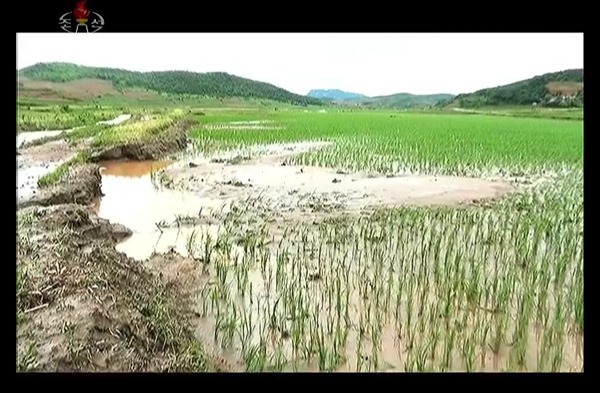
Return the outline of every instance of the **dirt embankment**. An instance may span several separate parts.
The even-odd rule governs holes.
[[[154,160],[159,159],[169,154],[185,149],[189,140],[187,131],[194,122],[187,120],[183,120],[176,123],[162,132],[149,138],[122,144],[94,148],[91,153],[90,160],[95,162],[126,159],[139,161],[146,160]]]
[[[80,205],[70,204],[47,207],[30,207],[19,211],[17,282],[17,329],[18,349],[17,368],[23,370],[69,371],[121,371],[208,370],[216,368],[194,339],[190,327],[187,300],[175,286],[166,284],[157,276],[138,263],[115,250],[115,243],[130,233],[126,228],[96,217],[88,208]]]
[[[231,367],[205,352],[204,346],[195,339],[190,321],[196,317],[190,306],[190,294],[163,276],[162,272],[150,269],[114,249],[117,243],[131,235],[131,231],[124,226],[99,218],[88,205],[101,193],[101,177],[97,163],[70,167],[53,186],[43,189],[31,200],[21,205],[18,211],[17,256],[17,370],[74,371],[229,371]],[[153,255],[154,265],[164,266],[156,260],[167,259],[183,259],[180,255]]]
[[[56,184],[47,188],[43,188],[34,196],[30,199],[20,203],[19,208],[38,205],[39,206],[46,206],[72,203],[88,205],[94,201],[94,199],[102,195],[101,186],[101,176],[99,166],[95,164],[85,164],[85,165],[73,167],[65,174],[63,179]]]
[[[19,208],[36,205],[45,206],[66,203],[75,203],[88,205],[102,195],[101,186],[101,177],[97,163],[101,161],[122,160],[142,161],[159,159],[169,154],[185,149],[188,142],[187,130],[194,122],[183,120],[174,124],[162,132],[140,140],[128,143],[122,143],[99,147],[91,147],[91,140],[84,140],[77,144],[69,144],[64,141],[55,141],[40,145],[34,145],[21,150],[20,157],[22,175],[27,176],[25,169],[36,166],[54,164],[76,155],[77,150],[84,150],[89,152],[88,157],[89,164],[82,165],[78,164],[69,169],[55,185],[37,190],[37,184],[21,184],[21,192],[31,191],[33,197],[17,201]],[[37,176],[31,180],[37,182]],[[33,190],[24,190],[25,186]]]

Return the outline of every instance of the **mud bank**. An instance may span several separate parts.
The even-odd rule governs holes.
[[[160,278],[129,258],[115,250],[115,243],[131,233],[125,228],[96,217],[90,209],[80,205],[68,204],[48,207],[31,207],[18,211],[19,229],[17,237],[17,337],[18,343],[17,370],[69,371],[198,371],[213,370],[221,368],[208,357],[194,339],[190,329],[190,315],[186,297],[173,285],[167,286]]]
[[[40,193],[37,182],[40,177],[50,172],[62,163],[74,157],[79,149],[83,149],[86,145],[85,142],[74,144],[70,144],[63,140],[45,143],[41,145],[27,147],[22,149],[17,161],[17,205],[23,203]]]
[[[180,151],[185,149],[188,143],[187,131],[194,122],[186,120],[178,122],[159,134],[145,140],[138,141],[106,147],[100,147],[92,149],[89,159],[93,162],[116,160],[133,160],[138,161],[159,159],[169,154]]]
[[[17,371],[233,371],[232,367],[217,357],[205,352],[203,344],[194,338],[192,320],[196,316],[190,307],[189,293],[180,290],[178,283],[164,281],[161,271],[153,271],[116,250],[116,245],[132,235],[132,231],[123,225],[98,217],[90,206],[102,195],[100,167],[92,163],[70,167],[55,185],[40,190],[30,199],[18,205],[17,260]],[[56,160],[53,165],[43,164],[44,169],[50,170],[76,151],[74,147],[59,141],[25,149],[20,170],[36,168],[36,164]],[[154,254],[150,259],[160,266],[160,259],[179,260],[181,255]]]
[[[77,127],[69,130],[23,132],[17,135],[17,204],[21,203],[28,200],[39,192],[37,183],[39,178],[55,169],[60,164],[74,157],[78,151],[85,149],[89,146],[89,140],[82,140],[75,143],[69,143],[64,138],[57,140],[46,141],[46,143],[40,143],[42,139],[53,138],[51,139],[59,138],[69,132],[82,127]],[[133,116],[125,114],[108,121],[97,123],[99,124],[118,125],[128,120]]]
[[[63,179],[56,184],[47,188],[42,188],[32,197],[19,203],[17,208],[22,208],[30,206],[45,206],[74,203],[78,204],[87,205],[91,204],[95,199],[101,195],[101,186],[100,188],[101,177],[98,166],[93,164],[88,164],[75,167],[68,170]]]

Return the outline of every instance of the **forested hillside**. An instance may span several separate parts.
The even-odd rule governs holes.
[[[110,81],[116,88],[141,88],[161,92],[176,94],[187,94],[212,97],[235,97],[267,99],[299,105],[324,105],[321,100],[296,94],[270,84],[256,81],[221,72],[201,73],[184,71],[138,72],[119,69],[81,66],[68,63],[39,63],[21,70],[18,75],[34,80],[40,80],[56,82],[67,82],[82,79],[100,79]]]
[[[484,89],[468,94],[460,94],[453,99],[439,104],[441,105],[452,105],[467,108],[502,105],[536,105],[552,107],[583,107],[583,69],[572,69],[553,73],[548,73],[507,85]]]
[[[312,89],[307,96],[321,99],[337,101],[343,101],[357,99],[367,98],[367,96],[361,94],[350,92],[343,91],[338,89]]]
[[[359,100],[360,104],[367,107],[388,108],[404,108],[408,109],[413,108],[419,108],[433,106],[443,100],[448,100],[454,97],[452,94],[440,94],[418,95],[407,93],[398,93],[385,96],[378,96],[366,98]]]

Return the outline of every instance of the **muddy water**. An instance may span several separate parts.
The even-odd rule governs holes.
[[[37,182],[40,177],[54,170],[57,166],[73,157],[75,153],[64,140],[51,142],[38,146],[32,146],[25,149],[20,149],[22,144],[44,138],[57,136],[64,132],[69,132],[81,127],[77,127],[72,129],[65,130],[23,132],[17,135],[17,147],[19,155],[17,155],[17,204],[29,199],[36,193],[38,188]],[[125,114],[108,121],[97,123],[104,124],[115,125],[123,123],[131,118],[130,114]]]
[[[26,132],[22,132],[17,135],[16,147],[20,147],[24,143],[29,142],[48,137],[52,137],[57,136],[64,132],[69,132],[82,127],[76,127],[71,129],[59,130],[37,131]],[[122,123],[130,119],[133,116],[129,114],[123,114],[113,119],[106,121],[101,121],[97,123],[98,125],[102,124],[109,125],[117,125]]]
[[[154,252],[166,252],[172,248],[184,255],[186,254],[185,241],[193,229],[177,221],[178,217],[197,217],[201,209],[220,207],[220,201],[203,198],[189,193],[159,188],[153,183],[152,173],[170,165],[170,161],[145,161],[143,162],[101,162],[102,186],[103,197],[97,202],[95,209],[98,215],[113,222],[123,224],[133,231],[133,235],[118,245],[117,249],[138,260],[144,260]]]

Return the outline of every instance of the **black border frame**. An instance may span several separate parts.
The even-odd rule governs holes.
[[[364,3],[357,8],[348,3],[327,7],[322,4],[292,3],[280,4],[276,9],[249,4],[213,3],[206,4],[189,2],[185,4],[152,3],[129,0],[125,2],[88,0],[88,8],[101,14],[107,23],[97,34],[121,32],[125,33],[178,32],[371,32],[585,32],[575,9],[568,18],[555,18],[563,14],[554,7],[520,3],[517,8],[505,3],[486,4],[477,9],[470,7],[466,10],[455,4],[439,5],[431,3],[422,4],[423,11],[417,11],[419,3],[399,4],[390,3],[365,7]],[[143,374],[121,376],[117,374],[54,374],[16,373],[20,381],[43,387],[62,380],[61,389],[66,387],[63,378],[96,378],[97,382],[113,380],[126,388],[125,379],[132,379],[132,387],[142,387],[146,383],[159,387],[159,379],[167,385],[171,381],[190,381],[192,389],[205,389],[205,385],[193,385],[193,380],[197,378],[218,383],[218,388],[223,388],[226,378],[232,385],[262,378],[262,374],[179,374],[175,375]],[[14,17],[18,32],[66,34],[58,27],[58,17],[74,8],[75,0],[61,0],[36,3],[17,2]],[[524,381],[530,381],[542,389],[546,383],[554,388],[575,388],[574,381],[584,383],[584,375],[559,377],[549,374],[545,379],[536,373],[522,374],[507,373],[473,376],[481,381],[492,379],[499,389],[503,381],[508,388],[527,387]],[[330,376],[323,374],[305,374],[309,378],[317,378],[314,388],[344,388],[345,382],[350,386],[374,377],[370,374],[337,374]],[[418,388],[424,389],[426,380],[430,381],[433,388],[447,378],[460,383],[462,374],[446,377],[426,379],[410,374],[400,374],[404,381],[419,383]],[[304,373],[286,374],[269,373],[267,377],[284,382],[305,377]],[[10,277],[12,284],[5,286],[7,304],[14,305],[13,291],[14,278]],[[588,94],[583,108],[594,109],[594,95]],[[374,376],[381,381],[393,381],[392,373]],[[595,278],[593,260],[588,265],[588,275]],[[6,351],[9,367],[14,368],[14,358]],[[595,137],[593,132],[583,139],[590,145]],[[588,128],[593,130],[594,116],[587,118]],[[588,339],[587,347],[592,349],[594,338],[592,334]],[[594,74],[588,74],[588,85],[593,82]],[[479,389],[487,389],[490,385],[474,385]],[[404,385],[391,385],[400,389],[412,387]],[[462,382],[457,388],[472,387]],[[583,60],[590,65],[592,56]],[[588,212],[592,211],[595,206],[588,204]],[[352,24],[352,14],[358,16]],[[588,227],[584,234],[590,236]],[[7,152],[6,157],[12,156],[12,152]],[[588,360],[587,372],[591,370]],[[584,152],[584,174],[586,157]],[[592,298],[588,290],[588,301]],[[476,17],[476,11],[483,11]],[[591,325],[588,319],[588,333]],[[588,248],[588,261],[591,255]],[[282,389],[291,389],[284,385]]]

